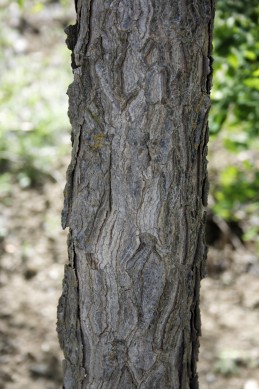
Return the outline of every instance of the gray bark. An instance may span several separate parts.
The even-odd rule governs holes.
[[[205,271],[206,248],[204,242],[204,230],[208,188],[206,160],[208,135],[207,117],[210,105],[211,69],[211,40],[214,11],[213,0],[77,0],[77,24],[67,28],[67,43],[72,52],[72,64],[75,80],[69,88],[69,116],[72,126],[72,160],[68,169],[62,225],[69,228],[68,246],[69,262],[65,269],[63,290],[58,309],[58,334],[65,357],[64,366],[64,389],[100,388],[181,389],[198,387],[196,364],[198,355],[200,328],[199,297],[200,281]]]

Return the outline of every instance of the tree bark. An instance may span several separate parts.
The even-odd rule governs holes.
[[[208,135],[207,117],[210,106],[211,70],[211,45],[214,8],[213,0],[76,0],[77,24],[67,28],[67,45],[72,51],[72,65],[75,80],[69,87],[69,116],[72,126],[72,160],[68,169],[62,225],[69,228],[68,246],[69,262],[65,269],[62,294],[58,309],[58,334],[65,357],[64,366],[64,389],[113,389],[117,388],[166,389],[198,388],[196,365],[198,356],[200,328],[199,297],[200,281],[205,272],[206,247],[204,241],[204,232],[208,187],[206,159]]]

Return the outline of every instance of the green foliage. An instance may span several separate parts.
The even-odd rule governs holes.
[[[0,33],[0,40],[4,49],[2,53],[2,61],[4,65],[1,74],[0,102],[1,106],[0,121],[0,172],[12,175],[24,187],[31,185],[37,185],[43,182],[47,176],[52,178],[55,174],[53,166],[57,166],[57,162],[66,149],[69,125],[66,113],[67,100],[64,92],[71,79],[69,67],[69,53],[64,44],[54,44],[52,48],[42,48],[48,52],[48,56],[39,51],[26,53],[16,51],[15,43],[22,38],[6,26],[5,30]],[[7,17],[11,10],[7,8],[3,16]],[[57,29],[57,34],[61,33]],[[5,182],[9,182],[6,177]]]
[[[2,170],[6,170],[7,167],[17,173],[23,173],[22,177],[27,176],[29,182],[33,182],[39,178],[39,172],[47,174],[49,172],[50,166],[60,155],[62,151],[62,138],[60,138],[60,133],[64,133],[64,129],[68,127],[67,119],[65,115],[65,102],[60,93],[64,88],[65,83],[64,78],[65,74],[50,66],[38,63],[30,63],[29,58],[17,58],[16,69],[11,69],[5,74],[0,95],[0,103],[2,107],[0,127],[0,149],[1,159],[0,161]],[[24,184],[27,181],[23,179]],[[21,174],[16,177],[21,177]]]
[[[211,114],[211,132],[215,135],[223,126],[228,128],[230,132],[225,135],[229,142],[224,145],[232,151],[237,149],[248,148],[254,140],[259,134],[259,110],[257,109],[259,97],[259,71],[258,67],[259,55],[259,31],[258,27],[259,11],[258,1],[251,1],[248,3],[241,1],[218,1],[214,34],[215,38],[214,43],[214,86],[212,92],[212,96],[213,102]]]
[[[22,8],[24,5],[24,0],[17,0],[18,5]]]
[[[38,12],[43,9],[44,5],[46,5],[52,1],[50,0],[30,0],[29,2],[32,10]],[[64,7],[68,7],[69,5],[70,0],[59,0],[59,3]],[[20,6],[18,7],[22,8],[25,6],[25,0],[13,0]],[[27,4],[28,2],[28,1],[26,2]]]
[[[224,218],[229,219],[239,219],[240,207],[244,207],[247,211],[251,205],[259,202],[259,183],[258,164],[256,156],[259,150],[259,111],[258,107],[259,95],[259,31],[258,27],[259,13],[259,3],[255,0],[248,1],[218,0],[214,33],[214,85],[212,91],[212,106],[210,120],[210,128],[212,139],[220,138],[225,149],[223,155],[239,154],[240,158],[236,157],[235,165],[232,157],[230,166],[226,166],[219,174],[217,180],[211,180],[211,193],[215,200],[214,212]],[[241,153],[246,155],[241,157]]]
[[[259,189],[259,173],[252,170],[250,171],[250,175],[247,175],[245,171],[240,170],[237,166],[228,166],[219,174],[219,184],[214,187],[214,194],[216,201],[214,207],[214,212],[225,219],[238,219],[239,212],[242,205],[247,208],[247,212],[249,211],[249,207],[247,205],[254,202],[258,197]]]

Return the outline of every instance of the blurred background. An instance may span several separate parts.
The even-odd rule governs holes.
[[[57,301],[60,295],[64,264],[66,260],[66,232],[61,231],[60,222],[66,168],[70,159],[70,127],[67,115],[67,87],[73,81],[70,66],[70,54],[65,44],[64,27],[75,21],[75,14],[72,0],[23,0],[0,0],[0,105],[0,351],[0,389],[56,389],[62,386],[61,356],[55,330]],[[214,36],[214,81],[210,119],[209,175],[210,179],[209,215],[207,229],[207,241],[209,245],[208,266],[208,277],[202,282],[201,299],[203,330],[199,365],[201,389],[259,389],[259,135],[259,1],[218,0]]]

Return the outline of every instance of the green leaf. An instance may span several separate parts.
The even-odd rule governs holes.
[[[244,53],[244,57],[252,61],[256,60],[256,53],[252,51],[246,50]]]
[[[244,84],[249,87],[255,89],[259,91],[259,78],[246,78],[248,79],[244,80]]]
[[[238,170],[237,167],[233,166],[229,166],[224,170],[223,171],[220,176],[220,183],[225,186],[227,186],[232,185],[235,181],[238,174]]]
[[[23,8],[24,4],[24,0],[17,0],[18,4],[20,8]]]

